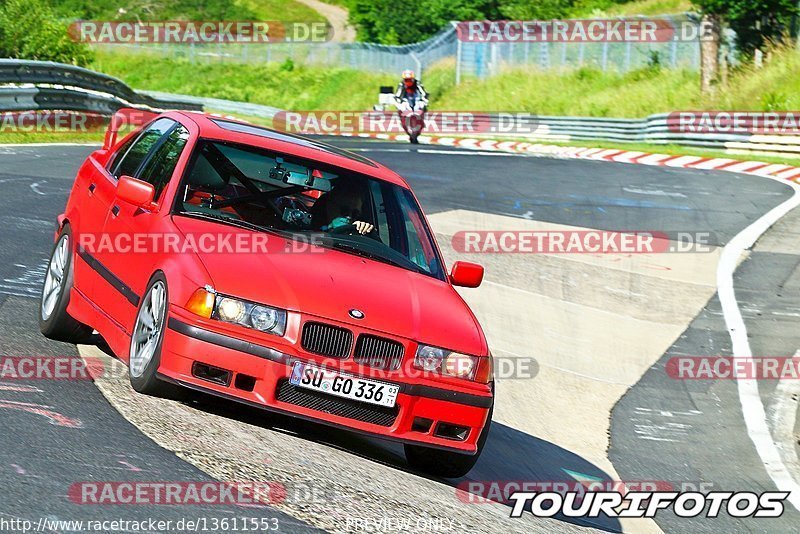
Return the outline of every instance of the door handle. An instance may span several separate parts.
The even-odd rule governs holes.
[[[119,214],[120,210],[120,208],[118,205],[114,205],[111,210],[112,215],[115,217]]]
[[[94,193],[95,189],[96,189],[96,185],[93,183],[91,183],[88,187],[89,194],[90,193]]]

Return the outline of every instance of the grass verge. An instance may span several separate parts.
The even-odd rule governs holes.
[[[334,67],[324,68],[297,65],[291,62],[254,64],[210,63],[193,63],[183,58],[165,58],[158,55],[121,53],[98,50],[92,68],[119,78],[134,88],[210,97],[268,105],[286,109],[303,110],[337,109],[342,110],[369,110],[376,101],[379,86],[393,82],[393,76]]]

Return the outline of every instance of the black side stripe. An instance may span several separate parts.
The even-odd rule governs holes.
[[[78,248],[78,255],[94,270],[115,289],[121,293],[132,305],[138,307],[140,298],[137,294],[105,266],[92,256],[80,245]]]
[[[279,351],[273,349],[221,334],[188,324],[173,317],[168,318],[168,328],[187,336],[226,348],[239,351],[275,362],[280,363],[290,363],[291,357]]]

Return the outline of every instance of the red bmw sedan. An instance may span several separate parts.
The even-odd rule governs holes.
[[[191,112],[170,112],[157,116],[119,141],[112,125],[102,148],[91,154],[80,168],[63,214],[58,217],[55,243],[43,287],[39,326],[46,337],[74,342],[84,341],[96,330],[120,359],[128,363],[131,386],[140,393],[163,396],[175,388],[188,388],[261,408],[403,443],[410,466],[440,477],[463,477],[476,462],[488,434],[494,398],[493,362],[480,324],[453,286],[478,287],[484,274],[481,266],[457,261],[447,273],[433,234],[408,184],[396,173],[362,156],[320,142],[229,119]]]

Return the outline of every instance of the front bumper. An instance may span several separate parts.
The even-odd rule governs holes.
[[[493,403],[493,396],[487,386],[485,393],[418,381],[390,381],[401,387],[394,410],[356,401],[349,401],[295,387],[288,383],[293,363],[298,360],[316,363],[313,355],[288,353],[291,347],[271,348],[261,340],[256,341],[226,332],[222,325],[203,324],[187,312],[173,306],[170,310],[158,374],[161,379],[189,388],[261,408],[386,439],[471,454],[477,453],[477,442]],[[197,364],[229,371],[229,379],[219,383],[198,377]],[[469,428],[463,441],[442,436],[446,424]],[[342,372],[354,374],[343,367]]]

